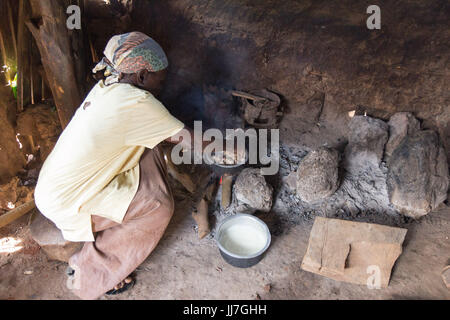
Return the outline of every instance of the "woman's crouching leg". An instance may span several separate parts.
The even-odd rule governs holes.
[[[97,233],[95,242],[86,242],[82,249],[69,259],[69,264],[75,271],[73,278],[68,281],[68,285],[77,296],[83,299],[96,299],[111,289],[135,270],[148,256],[154,249],[163,235],[171,219],[174,209],[173,199],[171,195],[163,195],[146,204],[148,209],[134,216],[127,213],[123,223]]]

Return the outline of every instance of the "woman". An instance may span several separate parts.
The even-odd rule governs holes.
[[[168,184],[164,159],[158,144],[163,141],[172,139],[185,125],[174,118],[156,98],[162,87],[168,64],[167,58],[161,47],[152,39],[140,32],[133,32],[112,37],[106,47],[103,60],[94,68],[94,72],[103,72],[106,78],[98,82],[78,109],[42,167],[35,192],[35,199],[38,209],[58,227],[67,241],[85,242],[82,249],[69,259],[71,270],[68,284],[75,294],[83,299],[96,299],[106,292],[117,293],[129,287],[134,282],[128,276],[147,258],[161,238],[173,214],[173,198]]]

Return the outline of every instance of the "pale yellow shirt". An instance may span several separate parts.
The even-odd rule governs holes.
[[[101,80],[91,91],[59,138],[53,150],[44,163],[40,173],[35,191],[35,202],[41,213],[54,222],[62,232],[65,239],[71,241],[94,241],[91,223],[91,215],[95,214],[121,223],[131,201],[136,193],[139,182],[139,160],[146,147],[153,148],[162,141],[176,134],[184,127],[183,123],[172,116],[167,110],[152,94],[128,84],[113,84],[107,87]]]

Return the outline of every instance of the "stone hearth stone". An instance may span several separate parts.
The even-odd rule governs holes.
[[[300,163],[297,172],[297,180],[296,185],[297,195],[304,201],[308,203],[312,203],[320,201],[332,195],[337,189],[339,185],[338,176],[339,153],[336,150],[327,148],[321,148],[311,151]]]
[[[413,135],[408,135],[393,152],[388,162],[388,169],[387,184],[390,201],[398,211],[412,218],[418,218],[428,213],[437,207],[441,203],[446,200],[449,183],[447,159],[443,148],[439,141],[437,133],[431,130],[426,130],[417,132]]]
[[[38,212],[36,212],[36,216],[30,226],[31,236],[39,245],[51,260],[57,260],[65,262],[68,262],[69,258],[81,248],[83,243],[81,242],[71,242],[64,239],[60,230],[55,226],[56,225]]]
[[[265,212],[269,212],[272,206],[272,200],[273,188],[266,181],[263,175],[261,175],[260,169],[247,168],[242,171],[237,178],[234,186],[234,190],[236,199],[247,207],[247,212],[261,211]]]
[[[291,171],[288,176],[283,177],[283,183],[287,186],[289,190],[294,191],[296,191],[297,183],[297,171]]]
[[[389,139],[386,145],[385,152],[385,158],[386,160],[391,156],[393,152],[407,135],[411,135],[416,132],[420,130],[420,123],[414,116],[414,115],[408,112],[400,112],[393,115],[390,119],[388,123],[389,127]]]
[[[402,244],[408,229],[406,229],[374,224],[316,217],[310,235],[308,246],[301,265],[303,270],[315,273],[338,281],[342,281],[381,288],[386,288],[389,283],[392,267],[402,251]]]
[[[345,159],[344,163],[347,171],[356,171],[361,168],[367,168],[368,166],[379,167],[383,156],[385,145],[388,139],[388,125],[384,121],[367,116],[354,116],[350,122],[349,127],[348,145],[346,146],[345,153]]]

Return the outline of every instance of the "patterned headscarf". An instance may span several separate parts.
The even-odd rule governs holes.
[[[106,78],[105,83],[108,85],[119,81],[120,73],[136,73],[145,69],[151,72],[156,72],[167,68],[168,64],[167,58],[163,50],[158,43],[146,35],[140,32],[131,32],[129,33],[114,36],[109,40],[104,52],[105,57],[97,64],[93,70],[94,73],[103,70]]]

